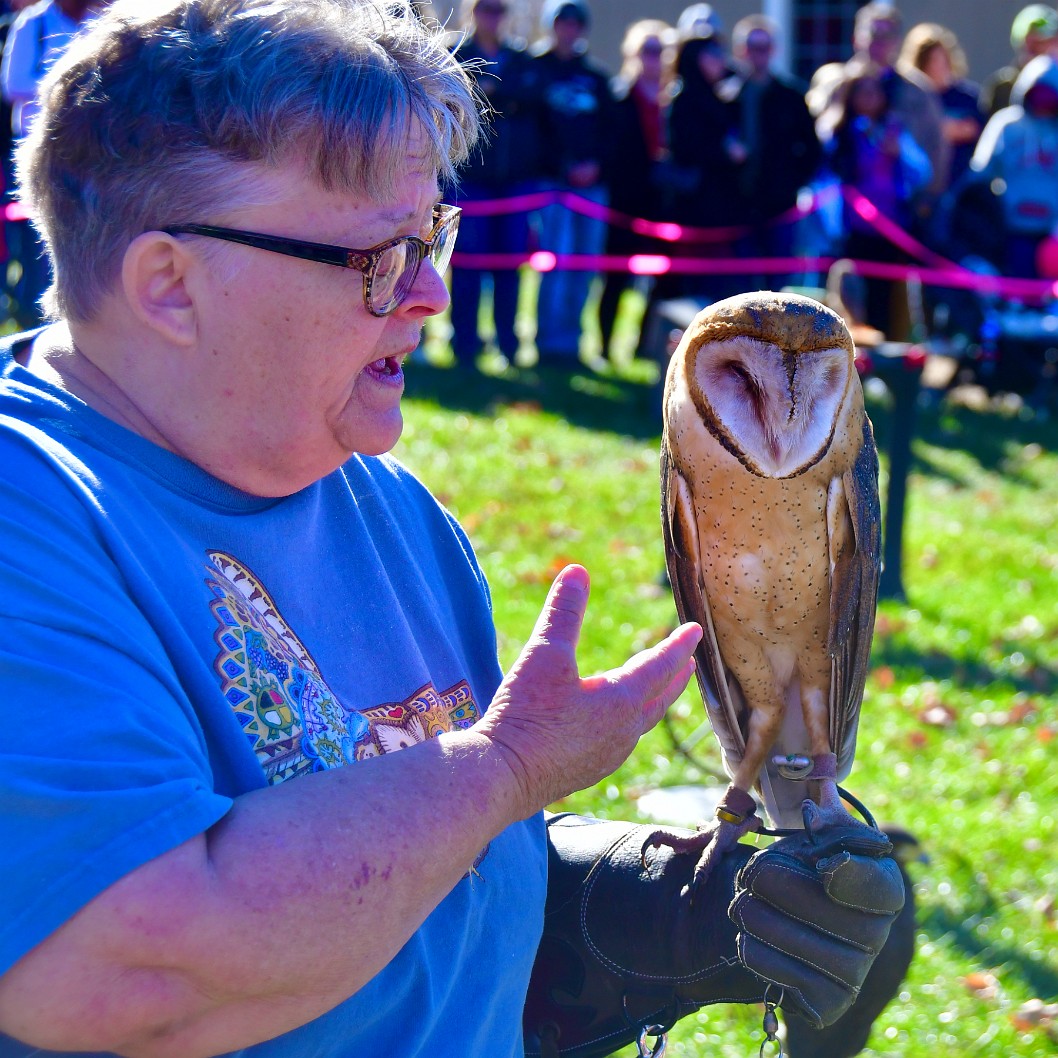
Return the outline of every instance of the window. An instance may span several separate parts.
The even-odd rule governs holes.
[[[807,83],[819,67],[830,62],[847,60],[852,55],[852,38],[855,13],[862,4],[853,0],[794,0],[792,13],[793,73]]]

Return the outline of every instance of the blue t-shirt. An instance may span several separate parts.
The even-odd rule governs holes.
[[[245,494],[109,420],[13,363],[10,339],[0,346],[0,698],[8,715],[0,758],[0,973],[117,879],[218,822],[238,795],[319,769],[351,765],[473,723],[491,700],[500,677],[488,589],[464,533],[419,483],[392,458],[358,458],[296,495],[270,500]],[[335,1010],[286,1035],[239,1053],[265,1058],[521,1055],[521,1005],[542,926],[546,865],[543,819],[538,817],[504,830],[380,975]],[[0,1058],[42,1054],[0,1034]],[[333,930],[333,923],[305,919],[306,931]]]

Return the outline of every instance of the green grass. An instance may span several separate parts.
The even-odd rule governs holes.
[[[919,911],[919,950],[902,994],[877,1022],[869,1053],[915,1058],[946,1054],[1035,1058],[1057,1052],[1058,1025],[1018,1014],[1029,1001],[1058,1002],[1055,895],[1058,891],[1058,518],[1058,424],[1004,407],[972,408],[937,400],[920,411],[907,509],[903,574],[908,602],[882,601],[853,774],[846,784],[884,821],[900,823],[919,837],[931,862],[913,867]],[[579,654],[583,673],[607,669],[663,635],[676,621],[672,598],[660,579],[664,562],[659,518],[658,453],[660,423],[652,364],[638,364],[562,376],[486,363],[489,373],[472,376],[450,369],[440,330],[427,347],[429,362],[410,366],[405,434],[397,451],[466,525],[493,588],[502,661],[511,663],[531,629],[553,575],[568,559],[582,562],[592,572],[593,592]],[[635,821],[639,797],[658,787],[709,782],[720,764],[711,736],[698,743],[690,760],[674,744],[698,729],[704,714],[694,685],[672,709],[671,730],[656,728],[612,779],[568,799],[562,807]],[[715,1058],[758,1053],[761,1010],[716,1007],[689,1018],[673,1032],[669,1054]],[[883,458],[893,413],[884,395],[868,398]]]

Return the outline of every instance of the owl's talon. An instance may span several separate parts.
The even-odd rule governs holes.
[[[722,857],[735,848],[740,838],[746,833],[757,830],[760,825],[760,819],[751,812],[743,819],[736,823],[721,819],[709,832],[709,844],[703,851],[698,863],[695,868],[691,883],[682,893],[693,902],[696,893],[704,889],[715,865]]]
[[[712,839],[713,827],[700,826],[694,834],[688,834],[662,828],[654,831],[644,840],[641,850],[641,862],[644,869],[648,867],[646,859],[648,850],[663,847],[669,847],[677,854],[684,854],[694,852],[701,853],[709,844]]]
[[[835,782],[823,780],[820,784],[820,795],[818,803],[806,799],[801,807],[806,831],[811,835],[827,827],[839,827],[854,826],[858,823],[842,803]]]

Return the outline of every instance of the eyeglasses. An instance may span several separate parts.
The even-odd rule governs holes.
[[[355,249],[207,225],[188,224],[161,228],[168,235],[194,235],[226,241],[298,258],[357,270],[363,274],[363,294],[365,305],[372,316],[383,317],[391,314],[406,300],[417,278],[421,266],[428,254],[435,271],[443,276],[451,260],[457,234],[461,208],[440,203],[433,211],[434,226],[426,240],[413,235],[401,236],[365,249]]]

